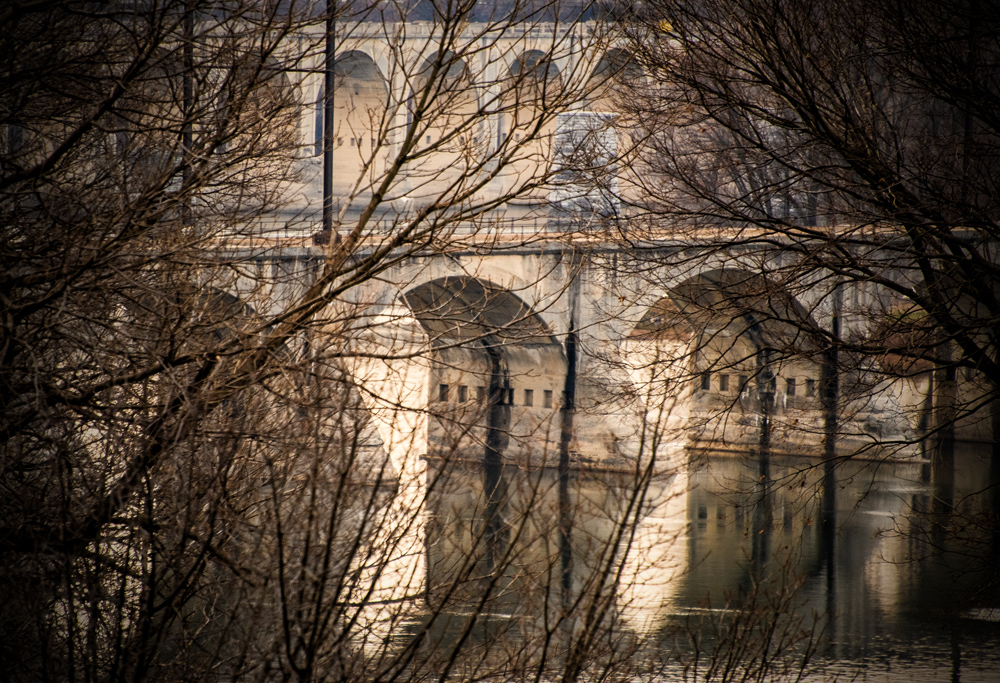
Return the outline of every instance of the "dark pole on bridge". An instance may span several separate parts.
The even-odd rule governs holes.
[[[947,515],[953,512],[954,502],[955,464],[955,424],[957,417],[957,375],[953,355],[953,341],[946,339],[937,347],[938,366],[935,372],[935,388],[933,408],[933,423],[934,443],[931,459],[931,480],[933,488],[933,513]]]
[[[830,340],[826,343],[821,370],[821,396],[824,426],[824,461],[831,470],[836,456],[836,444],[838,428],[839,378],[839,345],[841,333],[841,316],[840,312],[842,295],[839,285],[835,285],[832,295],[832,305],[830,335]]]
[[[572,600],[572,502],[570,496],[570,446],[574,431],[576,395],[578,336],[576,327],[577,309],[579,298],[579,276],[575,273],[569,287],[569,323],[565,343],[565,352],[567,364],[561,409],[561,416],[558,469],[558,495],[559,529],[558,538],[559,544],[561,589],[563,605],[569,605]]]
[[[323,147],[323,193],[322,216],[322,237],[316,240],[319,244],[327,244],[332,237],[333,223],[333,151],[335,88],[335,80],[334,76],[336,44],[336,0],[328,0],[327,7],[325,53],[323,131],[322,141]],[[339,242],[339,234],[332,239]]]
[[[194,39],[194,8],[192,2],[187,2],[185,6],[182,24],[182,66],[183,70],[182,81],[182,99],[183,115],[181,140],[182,164],[182,184],[185,195],[181,206],[182,218],[182,227],[191,229],[193,222],[190,201],[187,197],[192,172],[193,132],[192,120],[194,115],[194,81],[193,77],[194,63],[193,43]]]
[[[753,550],[751,559],[755,568],[762,568],[768,559],[771,529],[770,473],[771,417],[773,410],[776,379],[771,368],[770,349],[763,344],[763,337],[757,328],[758,347],[757,358],[757,387],[759,404],[758,465],[757,498],[754,513],[754,524],[752,544]]]
[[[769,463],[771,432],[771,415],[773,411],[776,378],[770,366],[770,349],[762,346],[757,353],[757,386],[760,409],[760,423],[758,437],[758,451],[761,477],[769,476]]]
[[[577,340],[577,335],[572,317],[565,345],[567,364],[567,373],[564,387],[561,420],[558,474],[559,538],[561,588],[563,603],[567,604],[571,601],[572,583],[572,507],[569,490],[570,478],[570,444],[574,428]]]
[[[507,445],[511,413],[509,403],[509,379],[501,351],[487,339],[482,342],[490,364],[490,375],[487,400],[486,446],[484,456],[484,486],[486,497],[484,528],[488,568],[491,574],[495,571],[506,547],[506,530],[502,512],[506,497],[506,485],[503,469],[503,452]]]

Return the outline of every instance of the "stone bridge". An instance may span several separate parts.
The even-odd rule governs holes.
[[[446,250],[402,255],[389,270],[350,291],[342,303],[350,328],[330,329],[330,344],[347,344],[345,366],[372,420],[371,445],[389,457],[399,487],[385,519],[419,510],[422,516],[399,542],[377,592],[387,603],[431,574],[446,572],[447,556],[468,554],[471,538],[483,533],[488,548],[502,532],[503,506],[517,506],[519,494],[556,499],[542,506],[534,524],[552,537],[570,498],[566,471],[632,479],[648,470],[663,475],[649,490],[648,505],[636,518],[636,552],[625,568],[622,581],[637,594],[622,597],[623,611],[650,611],[669,597],[670,574],[661,567],[682,568],[691,491],[688,454],[696,448],[822,457],[824,438],[822,335],[862,335],[871,322],[856,313],[873,304],[872,293],[859,283],[782,292],[760,274],[778,268],[787,253],[754,247],[722,253],[703,249],[697,238],[666,235],[645,247],[662,262],[656,269],[634,268],[633,256],[596,234],[562,234],[545,209],[550,196],[529,196],[484,227],[472,227]],[[430,24],[410,23],[391,45],[379,25],[361,26],[337,47],[333,129],[325,131],[322,65],[314,60],[294,83],[304,105],[298,134],[313,149],[301,193],[306,203],[291,207],[288,215],[310,225],[298,234],[280,214],[261,236],[229,239],[219,251],[236,274],[228,292],[262,315],[280,312],[310,286],[328,254],[310,239],[319,205],[319,157],[325,136],[334,149],[333,194],[345,203],[337,213],[348,222],[364,198],[357,179],[379,174],[397,142],[387,133],[409,130],[408,103],[436,46]],[[468,61],[456,59],[448,73],[465,98],[448,116],[425,131],[428,146],[440,139],[457,116],[475,115],[477,124],[460,143],[496,147],[519,133],[516,122],[488,113],[490,99],[501,98],[504,80],[542,65],[544,78],[591,82],[622,59],[613,44],[557,51],[552,46],[586,42],[587,25],[577,23],[569,33],[542,26],[493,38]],[[888,442],[913,442],[928,383],[926,378],[872,381],[863,400],[841,399],[837,432],[838,454]],[[392,197],[361,250],[378,247],[380,223],[390,229],[403,197],[419,204],[421,191],[433,194],[459,155],[443,149]],[[610,492],[590,500],[578,477],[573,513],[615,524],[579,523],[576,545],[590,533],[609,542],[628,502]],[[428,469],[447,461],[455,481],[434,496],[427,495]],[[567,566],[560,546],[561,569],[586,577],[584,553]],[[600,94],[579,103],[583,112],[609,111]],[[509,178],[499,177],[484,193],[502,196]],[[536,143],[541,147],[557,132],[554,120]],[[870,380],[862,367],[841,385]],[[464,522],[442,534],[445,520],[464,516]],[[510,175],[531,175],[534,169],[521,164]],[[538,148],[536,157],[551,160],[551,149]],[[551,547],[538,562],[552,565]],[[322,348],[322,329],[309,342]],[[814,337],[795,333],[811,326]],[[891,454],[912,458],[912,449]]]
[[[673,577],[698,560],[687,557],[689,507],[699,500],[691,490],[693,448],[760,454],[762,430],[768,430],[768,456],[822,456],[823,423],[819,392],[821,367],[815,355],[774,355],[761,366],[762,350],[782,342],[781,315],[808,313],[821,330],[842,316],[841,334],[857,323],[818,290],[793,299],[776,294],[766,302],[772,315],[751,321],[727,311],[724,295],[758,283],[762,254],[683,260],[689,266],[669,266],[669,255],[693,250],[692,244],[662,240],[663,268],[654,282],[629,268],[627,255],[610,243],[544,232],[471,237],[450,252],[409,254],[383,275],[351,291],[345,311],[363,311],[350,336],[356,356],[346,363],[372,419],[371,445],[391,461],[398,489],[387,515],[405,519],[417,509],[421,518],[400,541],[376,592],[388,603],[418,586],[432,585],[472,552],[485,524],[486,548],[507,526],[488,531],[491,520],[515,520],[524,498],[537,532],[520,534],[524,566],[553,566],[552,529],[569,499],[577,521],[572,542],[571,583],[582,586],[593,567],[587,543],[610,542],[638,480],[650,487],[637,522],[634,552],[623,569],[630,592],[620,598],[622,617],[637,624],[653,617],[678,589]],[[299,236],[228,245],[225,254],[242,274],[232,284],[232,293],[260,313],[275,313],[306,289],[326,257],[326,250]],[[887,385],[874,401],[842,409],[841,450],[912,435],[915,427],[907,410],[920,399]],[[823,469],[803,466],[802,461],[776,457],[772,477],[819,476]],[[429,494],[430,473],[446,470],[448,481]],[[374,606],[363,614],[376,630],[386,617]],[[865,293],[846,289],[837,298],[850,301]],[[804,520],[816,510],[789,504]],[[322,332],[312,336],[312,344],[323,345]]]
[[[630,269],[627,255],[611,244],[542,231],[536,234],[470,237],[448,253],[413,254],[350,293],[351,304],[365,313],[351,335],[359,357],[351,370],[380,426],[380,436],[400,465],[413,448],[428,456],[481,460],[487,450],[503,461],[554,467],[563,453],[576,467],[626,471],[654,454],[665,463],[687,448],[703,447],[746,451],[759,448],[764,430],[771,451],[821,456],[823,436],[820,347],[800,342],[797,354],[788,352],[785,319],[805,317],[820,330],[829,330],[838,314],[841,334],[857,333],[866,322],[834,309],[834,298],[825,290],[764,296],[752,290],[760,284],[761,253],[682,260],[685,265],[670,266],[670,254],[689,253],[697,246],[665,240],[659,246],[665,263],[653,280]],[[238,247],[227,252],[245,261],[232,293],[261,313],[274,312],[304,290],[324,258],[324,250],[300,238],[277,238],[242,252]],[[845,403],[839,439],[844,453],[867,443],[912,437],[916,426],[909,412],[920,399],[918,385],[905,392],[898,381],[855,408]],[[866,293],[845,286],[836,300],[856,301]],[[743,307],[757,298],[760,315],[749,321]],[[743,296],[738,313],[725,298]]]
[[[651,278],[630,267],[632,257],[594,235],[568,238],[548,216],[549,195],[529,195],[505,204],[489,230],[474,226],[445,253],[412,254],[350,293],[351,304],[364,311],[363,320],[350,334],[359,358],[350,369],[378,425],[381,440],[400,469],[406,453],[551,465],[568,460],[578,466],[612,471],[694,447],[821,454],[824,435],[820,389],[823,333],[860,334],[869,322],[850,314],[872,296],[861,284],[842,284],[834,297],[826,287],[783,294],[760,277],[787,256],[780,249],[676,258],[699,252],[698,240],[664,236],[646,248],[661,255],[663,264]],[[300,199],[287,212],[311,233],[320,207],[319,157],[326,139],[332,150],[332,197],[344,203],[336,213],[346,223],[366,200],[362,178],[379,176],[383,161],[392,158],[400,134],[411,130],[412,101],[433,61],[445,58],[447,88],[455,88],[448,113],[421,133],[430,147],[463,120],[476,121],[457,147],[435,148],[418,170],[410,170],[373,224],[370,245],[378,244],[378,225],[391,229],[394,218],[450,182],[449,170],[470,145],[494,150],[520,132],[518,107],[537,107],[538,102],[501,106],[511,80],[530,72],[536,80],[574,85],[582,95],[568,115],[600,116],[614,108],[609,89],[592,85],[630,72],[627,55],[592,22],[545,23],[495,32],[473,20],[451,47],[475,46],[460,55],[444,51],[435,21],[393,24],[358,22],[337,38],[331,128],[325,131],[324,54],[312,54],[288,80],[303,106],[297,133],[307,153]],[[229,246],[225,252],[244,264],[231,293],[262,314],[280,309],[307,286],[325,254],[278,214],[252,246]],[[884,382],[867,393],[875,399],[843,406],[838,435],[844,453],[883,441],[911,440],[924,385],[919,381]],[[559,120],[552,118],[518,164],[482,189],[484,196],[503,196],[512,178],[532,176],[535,164],[550,162]],[[805,326],[817,331],[789,353],[789,339]],[[324,41],[318,31],[306,38],[315,45]],[[757,312],[737,311],[736,298]]]

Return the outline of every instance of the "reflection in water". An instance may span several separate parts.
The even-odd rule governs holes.
[[[505,556],[495,557],[490,544],[482,542],[492,534],[485,521],[494,515],[487,512],[482,467],[472,463],[450,463],[446,469],[432,468],[428,512],[429,522],[427,534],[428,594],[448,591],[448,599],[458,604],[462,599],[470,611],[485,599],[487,612],[520,617],[543,617],[538,607],[547,607],[549,619],[576,599],[609,599],[608,619],[624,618],[636,626],[660,610],[674,587],[667,572],[681,560],[669,554],[679,549],[684,531],[677,506],[686,488],[680,476],[659,476],[646,487],[633,486],[634,477],[627,474],[603,473],[596,475],[571,472],[566,498],[560,500],[558,474],[554,467],[529,471],[509,467],[504,470],[506,498],[496,512],[504,526]],[[569,520],[569,557],[561,551],[559,516]],[[628,524],[637,508],[645,511],[638,525]],[[625,585],[629,590],[614,590]]]
[[[427,594],[430,606],[443,605],[454,621],[438,623],[433,631],[442,642],[463,638],[464,615],[480,610],[489,615],[477,628],[508,628],[524,638],[553,626],[567,603],[580,606],[567,628],[572,634],[588,628],[587,615],[598,614],[599,623],[617,634],[649,635],[648,649],[659,650],[666,660],[690,656],[688,637],[700,614],[716,619],[763,587],[780,590],[807,626],[815,613],[825,636],[814,658],[820,675],[863,676],[870,680],[996,680],[1000,665],[1000,613],[996,599],[964,552],[984,550],[974,532],[957,528],[958,518],[931,518],[929,490],[918,463],[849,462],[836,465],[836,490],[825,490],[822,460],[772,456],[761,479],[761,463],[749,457],[694,456],[685,472],[661,476],[642,488],[631,474],[574,473],[568,490],[572,523],[570,564],[560,553],[558,477],[554,469],[528,471],[505,467],[506,496],[498,511],[508,541],[501,559],[484,552],[483,469],[475,463],[430,466],[426,540]],[[985,477],[988,460],[975,451],[958,449],[956,456],[955,512],[973,513],[982,502],[975,494]],[[762,611],[775,596],[761,593],[754,598]],[[566,595],[561,576],[568,568],[572,595]],[[713,635],[704,633],[702,648],[711,647]],[[635,510],[642,510],[635,525],[626,524]],[[787,588],[800,587],[793,598]]]

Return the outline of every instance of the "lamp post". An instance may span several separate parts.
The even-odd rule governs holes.
[[[320,230],[312,235],[313,244],[320,246],[327,245],[333,237],[335,243],[339,241],[339,235],[333,235],[333,131],[334,125],[335,81],[334,77],[336,42],[335,38],[336,24],[336,7],[335,0],[328,0],[326,22],[322,130],[322,171],[323,179],[322,224]]]
[[[335,0],[328,0],[327,6],[328,12],[326,23],[324,91],[323,138],[323,187],[322,230],[326,243],[332,237],[333,217],[333,143],[335,89],[334,76],[336,42],[335,38],[336,22],[336,9]]]

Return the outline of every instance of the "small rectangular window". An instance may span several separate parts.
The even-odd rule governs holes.
[[[805,388],[805,394],[807,397],[811,397],[815,396],[816,392],[816,381],[810,378],[806,379]]]
[[[507,390],[507,405],[513,406],[515,403],[515,391],[512,387]]]
[[[515,140],[518,141],[520,140],[521,136],[521,134],[520,133],[516,133],[515,136]]]
[[[459,385],[458,390],[458,401],[461,403],[465,403],[468,399],[468,387],[465,385]]]
[[[529,389],[524,389],[524,406],[533,406],[533,390]]]
[[[355,144],[355,138],[351,137],[353,138],[350,138],[350,145],[352,148]]]
[[[721,392],[729,392],[729,374],[721,374],[719,377],[719,388]]]
[[[486,398],[486,386],[476,386],[476,397],[477,401],[481,403],[485,402]]]
[[[747,375],[739,375],[739,389],[740,393],[746,391],[749,379]]]
[[[552,390],[544,390],[543,397],[543,404],[545,408],[552,408],[553,392]]]
[[[438,400],[441,402],[447,402],[449,399],[449,384],[439,384],[439,396]]]
[[[707,372],[701,374],[700,385],[701,390],[705,391],[709,391],[711,388],[711,373]]]
[[[432,136],[428,135],[426,137],[426,142],[427,144],[431,144],[432,140]]]
[[[337,140],[337,146],[342,146],[343,142],[343,138],[342,137],[338,137]]]

